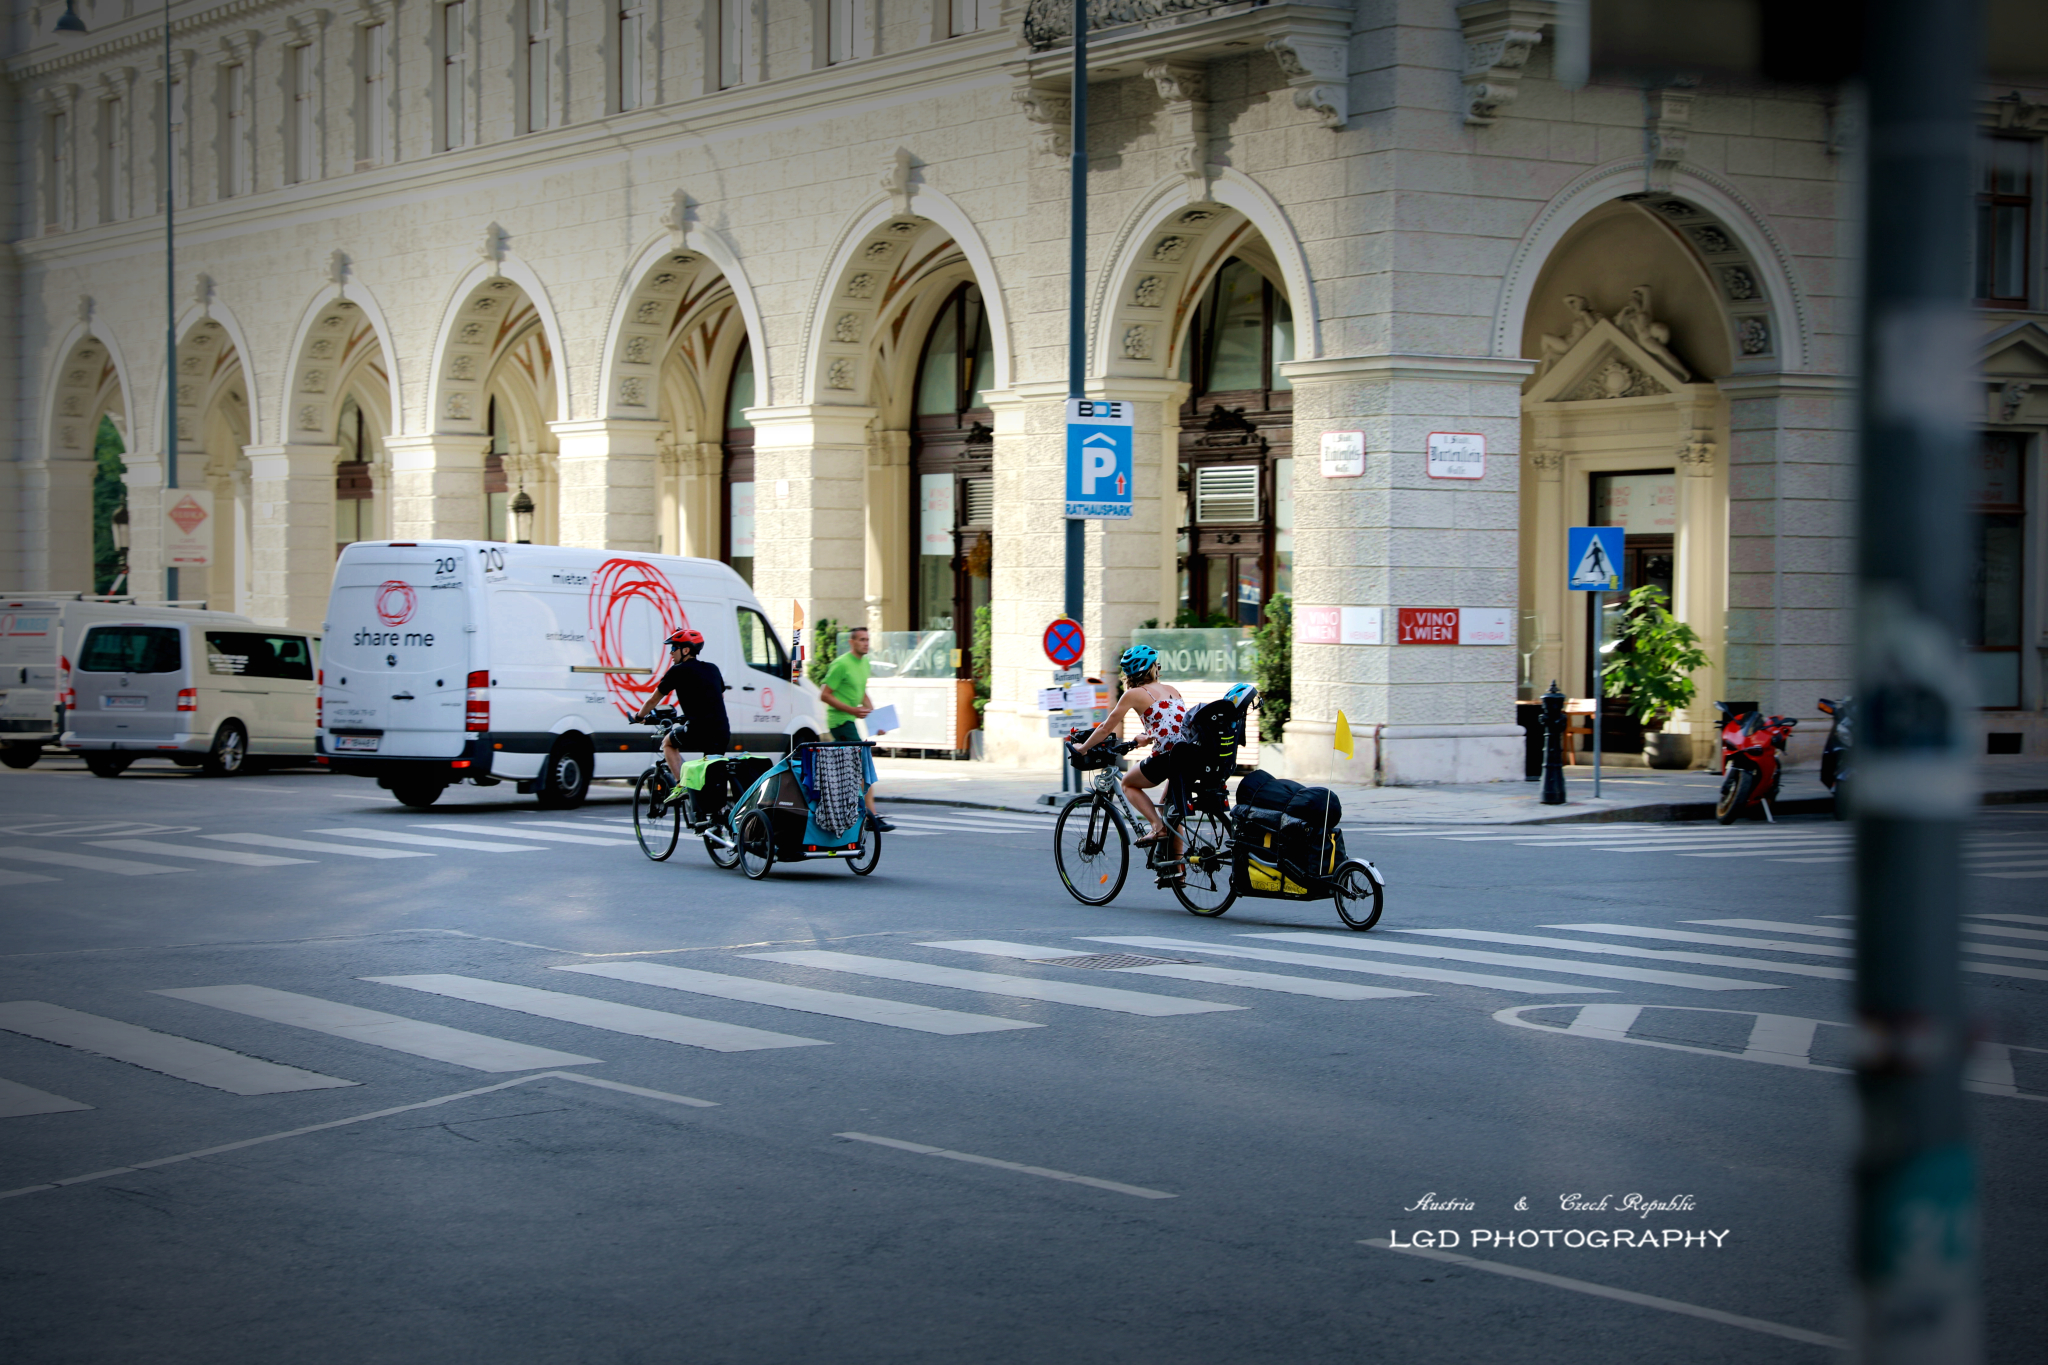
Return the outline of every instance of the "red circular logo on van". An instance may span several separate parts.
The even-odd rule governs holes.
[[[760,695],[761,704],[764,709],[772,710],[776,704],[772,688],[762,688]]]
[[[375,608],[380,620],[387,626],[401,625],[410,619],[417,607],[417,596],[411,585],[399,580],[389,580],[380,586],[376,597]]]

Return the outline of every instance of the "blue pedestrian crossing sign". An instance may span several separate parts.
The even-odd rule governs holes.
[[[1567,564],[1569,589],[1579,591],[1621,591],[1623,587],[1623,557],[1625,534],[1621,526],[1568,527]]]
[[[1066,518],[1071,519],[1130,519],[1133,514],[1133,404],[1123,400],[1069,399],[1067,417]]]

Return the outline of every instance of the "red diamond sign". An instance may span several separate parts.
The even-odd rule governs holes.
[[[168,516],[185,534],[190,535],[209,515],[208,511],[188,494],[170,509]]]

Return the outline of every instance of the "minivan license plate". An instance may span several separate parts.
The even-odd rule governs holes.
[[[127,695],[103,695],[101,699],[103,709],[146,709],[148,700],[145,696]]]
[[[375,752],[379,749],[380,736],[363,736],[341,735],[331,737],[331,743],[336,751]]]

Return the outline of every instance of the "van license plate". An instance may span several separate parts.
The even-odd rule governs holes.
[[[343,735],[329,737],[335,752],[377,752],[381,736],[366,736]]]
[[[126,695],[103,695],[101,699],[103,709],[147,709],[148,699],[144,696]]]

